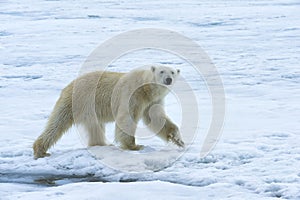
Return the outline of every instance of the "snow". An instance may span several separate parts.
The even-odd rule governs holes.
[[[299,118],[300,108],[300,70],[299,66],[300,44],[300,4],[297,0],[243,1],[202,1],[190,0],[183,2],[178,0],[158,1],[82,1],[29,0],[20,1],[0,1],[0,132],[0,199],[113,199],[120,198],[167,199],[300,199],[300,122]],[[193,68],[185,61],[172,54],[155,50],[146,50],[129,53],[112,63],[110,67],[111,71],[125,71],[151,63],[167,64],[181,69],[181,75],[192,87],[197,97],[200,122],[197,135],[192,144],[186,149],[178,149],[173,145],[164,143],[155,137],[138,140],[146,149],[140,152],[122,152],[115,146],[87,148],[78,135],[78,129],[72,128],[50,151],[52,156],[34,161],[32,153],[32,143],[42,131],[62,88],[75,78],[88,55],[101,43],[118,34],[132,29],[149,27],[171,29],[196,41],[208,54],[220,72],[226,94],[226,117],[222,136],[215,149],[205,158],[200,158],[200,151],[204,137],[210,125],[211,107],[210,95],[203,77],[199,77]],[[166,102],[167,113],[179,125],[182,121],[176,98],[171,94]],[[146,156],[149,152],[165,151],[170,157]],[[113,143],[114,125],[107,125],[108,139]],[[90,153],[94,151],[101,153],[96,156]],[[134,164],[127,160],[136,160]]]
[[[158,181],[153,181],[151,182],[127,183],[78,183],[65,185],[57,188],[44,188],[37,192],[32,192],[24,194],[12,195],[7,199],[39,199],[42,195],[44,199],[74,199],[75,196],[78,199],[101,199],[103,198],[108,200],[112,199],[112,200],[126,197],[126,199],[144,199],[149,200],[154,198],[157,199],[166,199],[170,198],[175,199],[185,199],[198,200],[200,197],[204,199],[215,198],[219,196],[214,192],[215,186],[208,186],[211,188],[208,193],[204,191],[197,187],[192,187],[183,185],[164,182]],[[216,184],[223,189],[220,192],[224,193],[224,198],[239,199],[234,195],[229,195],[237,188],[224,184]],[[254,199],[260,197],[256,194],[252,194],[248,196]],[[102,193],[97,193],[100,189]],[[190,194],[198,194],[196,195],[192,195]],[[265,198],[268,199],[273,199],[271,198]],[[81,191],[85,191],[84,193]]]

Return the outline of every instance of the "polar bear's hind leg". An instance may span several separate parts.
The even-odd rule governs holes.
[[[93,122],[88,122],[85,126],[88,132],[88,146],[104,146],[106,145],[105,130],[105,124],[101,123]]]
[[[60,97],[55,106],[53,111],[50,116],[48,122],[44,131],[37,139],[34,143],[33,147],[34,153],[34,157],[35,159],[44,157],[49,155],[48,153],[47,155],[47,150],[57,142],[67,130],[71,127],[73,123],[72,108],[72,101],[71,96],[70,96],[66,94],[62,93],[61,97]]]

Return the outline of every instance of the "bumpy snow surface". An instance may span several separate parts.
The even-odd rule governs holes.
[[[199,1],[195,0],[181,1],[177,0],[163,1],[107,1],[35,0],[31,1],[1,0],[0,7],[0,199],[180,199],[300,199],[300,86],[300,11],[300,4],[298,0],[242,1]],[[211,114],[211,97],[205,83],[205,78],[198,74],[188,62],[172,54],[153,49],[143,50],[130,53],[111,63],[108,70],[117,71],[127,71],[150,63],[165,64],[181,69],[181,75],[191,86],[198,101],[199,125],[195,139],[185,150],[169,145],[154,137],[137,141],[146,147],[140,152],[127,152],[128,157],[121,157],[116,146],[86,148],[84,143],[77,134],[78,130],[74,126],[50,151],[51,157],[33,160],[32,144],[42,131],[61,90],[72,80],[76,78],[81,67],[87,57],[98,45],[117,34],[138,28],[161,28],[173,30],[190,38],[199,44],[208,55],[220,73],[226,94],[226,117],[221,138],[214,149],[205,158],[200,158],[201,147],[210,124]],[[175,96],[170,94],[165,101],[167,113],[178,125],[181,121],[180,108]],[[138,154],[145,154],[161,150],[170,152],[170,160],[145,156],[135,160]],[[114,125],[107,125],[108,140],[113,143]],[[106,164],[110,161],[118,163],[130,171],[122,170]],[[93,150],[104,153],[97,156],[92,155]],[[174,162],[175,153],[180,153],[180,157]]]

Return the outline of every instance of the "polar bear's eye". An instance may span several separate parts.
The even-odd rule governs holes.
[[[170,72],[174,75],[174,71]]]
[[[160,71],[160,74],[163,74],[164,72],[165,71]]]

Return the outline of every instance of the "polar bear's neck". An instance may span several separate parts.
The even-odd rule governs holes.
[[[153,74],[150,70],[136,70],[124,75],[119,82],[117,87],[121,89],[118,90],[126,96],[130,96],[134,94],[135,97],[145,99],[143,100],[149,103],[150,102],[157,101],[161,100],[168,94],[169,90],[166,86],[156,83],[155,78]]]
[[[144,98],[144,99],[149,101],[150,102],[162,100],[169,92],[169,89],[166,87],[156,83],[152,82],[150,83],[144,84],[141,89],[141,94]]]

